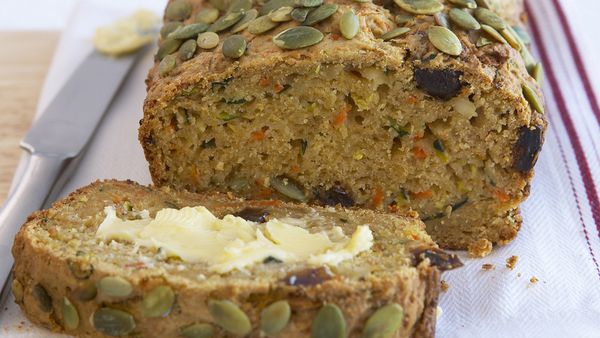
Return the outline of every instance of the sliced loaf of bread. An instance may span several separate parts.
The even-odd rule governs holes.
[[[300,4],[318,5],[320,1],[273,0],[269,1],[237,1],[170,0],[155,65],[147,78],[148,91],[139,133],[154,183],[197,192],[231,191],[245,198],[262,199],[275,198],[326,204],[339,201],[345,204],[377,209],[418,211],[435,241],[447,249],[468,249],[475,255],[489,254],[492,244],[505,244],[515,237],[522,223],[519,206],[529,195],[529,186],[546,127],[542,95],[538,81],[542,68],[531,56],[524,27],[523,0],[466,0],[325,1],[302,23],[284,16],[281,23],[268,19],[298,5],[295,14],[313,12]],[[218,42],[214,49],[195,48],[196,35],[206,29]],[[209,12],[217,13],[211,26],[201,23]],[[356,35],[343,37],[347,28],[355,22]],[[249,25],[245,20],[257,14],[261,16]],[[232,59],[231,50],[243,52]]]

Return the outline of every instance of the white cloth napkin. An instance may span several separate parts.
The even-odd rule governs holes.
[[[560,20],[561,11],[557,0],[530,0],[529,5],[531,22],[537,29],[537,46],[544,58],[547,75],[545,89],[550,123],[545,146],[538,163],[530,197],[523,207],[524,225],[517,239],[509,245],[495,249],[491,255],[483,259],[470,259],[464,256],[465,268],[444,274],[443,278],[451,287],[441,296],[440,305],[443,310],[437,325],[437,337],[600,337],[600,214],[597,188],[600,184],[600,111],[594,112],[592,85],[586,90],[586,83],[598,79],[585,79],[600,72],[586,72],[577,67],[577,58],[589,59],[589,55],[578,55],[569,43],[567,31],[574,29],[574,37],[582,25],[570,27]],[[150,183],[147,166],[137,139],[138,122],[142,115],[142,105],[145,94],[144,78],[152,63],[150,52],[136,67],[116,98],[73,179],[65,187],[63,195],[94,180],[104,178],[131,179],[144,183]],[[90,38],[95,28],[140,8],[149,8],[161,12],[163,0],[131,0],[116,4],[96,0],[86,2],[77,8],[60,42],[40,100],[41,111],[91,47]],[[10,299],[0,321],[0,337],[59,337],[29,323]],[[514,254],[520,258],[513,271],[505,267],[505,260]],[[567,17],[576,5],[571,1],[563,0],[568,6]],[[484,271],[481,266],[486,263],[493,264],[493,270]],[[578,1],[581,9],[590,1]],[[529,280],[534,277],[538,279],[536,284]]]

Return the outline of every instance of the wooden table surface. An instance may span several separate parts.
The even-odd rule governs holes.
[[[0,206],[4,201],[21,154],[19,142],[29,127],[37,105],[38,97],[60,35],[60,32],[0,32],[0,46],[2,46],[2,53],[0,53]]]

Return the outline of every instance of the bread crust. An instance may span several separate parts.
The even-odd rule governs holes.
[[[77,277],[68,263],[78,258],[67,248],[77,243],[60,237],[68,232],[67,220],[75,217],[82,206],[96,204],[95,198],[110,196],[133,197],[154,201],[153,197],[170,197],[178,203],[194,205],[207,197],[181,192],[175,193],[169,190],[140,186],[132,182],[105,181],[94,183],[73,193],[50,209],[33,213],[16,236],[13,251],[15,259],[14,278],[23,287],[22,295],[15,300],[31,321],[48,329],[81,337],[106,337],[95,329],[89,319],[98,307],[105,306],[126,311],[136,319],[135,337],[177,337],[180,328],[195,323],[211,323],[212,319],[207,310],[207,299],[229,300],[235,303],[248,315],[253,328],[249,337],[259,337],[260,310],[277,300],[287,300],[292,309],[292,318],[286,328],[275,337],[309,337],[312,320],[323,303],[334,303],[342,310],[350,337],[359,337],[364,323],[375,310],[386,304],[395,303],[402,305],[405,314],[401,327],[393,337],[434,337],[438,293],[441,273],[426,259],[416,265],[403,267],[380,276],[357,280],[338,275],[314,285],[300,286],[258,278],[248,282],[211,283],[209,278],[200,281],[146,268],[120,266],[91,258],[93,272],[84,278]],[[163,318],[145,318],[140,314],[139,307],[144,294],[160,284],[168,286],[176,293],[176,302],[170,314]],[[82,301],[73,295],[85,285],[93,285],[106,276],[121,276],[133,285],[133,294],[125,299],[116,299],[99,293],[92,300]],[[76,329],[66,331],[60,303],[66,296],[78,311],[80,322]],[[212,195],[209,200],[236,205],[257,205],[222,195]],[[44,311],[34,289],[41,285],[50,299],[51,307]],[[215,325],[215,337],[233,337]]]

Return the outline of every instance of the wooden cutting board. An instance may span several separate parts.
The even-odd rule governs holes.
[[[55,49],[60,33],[56,32],[34,32],[0,32],[0,46],[2,46],[2,53],[0,53],[0,205],[4,202],[10,186],[13,175],[21,154],[19,142],[29,127],[36,108],[41,88]]]

